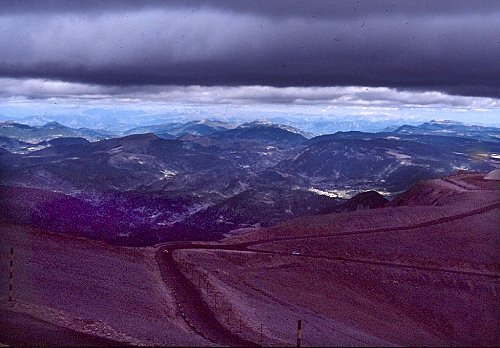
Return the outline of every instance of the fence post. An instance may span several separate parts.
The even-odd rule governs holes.
[[[300,320],[298,320],[297,327],[297,340],[296,345],[297,347],[301,347],[302,328],[302,321]]]
[[[260,344],[262,347],[263,343],[263,327],[261,323],[260,325]]]
[[[12,246],[10,249],[10,257],[9,276],[9,302],[12,302],[13,298],[13,254],[14,252]]]

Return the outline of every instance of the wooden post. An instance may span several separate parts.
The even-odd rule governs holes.
[[[10,257],[9,276],[9,302],[12,302],[13,298],[13,249],[11,246],[10,251]]]
[[[263,327],[261,323],[260,325],[260,344],[262,347],[263,343]]]
[[[300,320],[298,320],[297,329],[297,339],[296,346],[299,347],[301,346],[302,328],[302,321]]]

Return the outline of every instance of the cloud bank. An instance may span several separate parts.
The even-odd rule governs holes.
[[[154,86],[173,86],[179,95],[194,95],[205,87],[232,86],[224,93],[234,100],[256,99],[285,100],[336,98],[332,87],[367,86],[374,95],[388,92],[370,87],[387,88],[400,97],[408,93],[422,97],[420,103],[440,103],[443,94],[500,98],[500,1],[420,1],[415,3],[396,1],[285,1],[225,1],[197,2],[173,1],[169,2],[101,1],[6,1],[0,2],[0,76],[4,80],[19,79],[16,95],[37,96],[32,81],[52,81],[53,85],[68,83],[87,86],[87,94],[119,95],[133,91],[137,95],[161,94]],[[315,97],[295,95],[294,86],[299,92],[317,91]],[[267,86],[268,95],[254,96],[259,86]],[[449,95],[447,103],[462,103]],[[272,87],[285,87],[278,92]],[[4,85],[3,93],[11,88]],[[354,92],[354,99],[362,92]]]
[[[0,98],[9,99],[15,99],[29,95],[31,99],[51,99],[56,100],[73,99],[102,101],[107,104],[121,102],[138,102],[163,103],[167,102],[180,103],[252,105],[263,104],[312,105],[330,107],[368,106],[373,107],[429,107],[452,108],[489,109],[500,109],[500,104],[497,99],[486,97],[469,97],[449,95],[441,92],[433,91],[409,91],[383,87],[340,86],[330,87],[291,87],[247,86],[230,87],[212,86],[106,86],[38,79],[26,79],[0,78]]]

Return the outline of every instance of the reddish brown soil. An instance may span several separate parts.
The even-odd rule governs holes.
[[[240,323],[243,327],[241,335],[252,341],[268,345],[294,345],[296,320],[302,319],[304,327],[303,345],[450,345],[465,346],[470,345],[493,346],[500,344],[498,307],[499,303],[500,256],[500,192],[492,190],[489,184],[469,186],[482,179],[477,176],[467,176],[468,183],[462,184],[456,176],[453,183],[438,179],[422,185],[400,202],[408,205],[342,214],[297,219],[267,230],[235,237],[219,244],[220,250],[194,248],[175,251],[176,260],[193,284],[198,284],[203,297],[221,323],[236,332]],[[435,206],[431,206],[425,192],[431,192]]]
[[[499,319],[500,239],[500,199],[498,185],[483,181],[480,175],[461,174],[445,180],[435,180],[419,185],[384,208],[296,219],[275,227],[232,237],[221,242],[164,244],[155,248],[136,249],[111,246],[81,238],[72,238],[14,225],[0,225],[1,259],[0,274],[6,275],[9,246],[15,247],[15,300],[13,304],[6,303],[8,283],[2,281],[0,289],[0,307],[21,315],[28,323],[50,331],[53,325],[70,329],[61,333],[70,340],[74,331],[124,343],[172,345],[252,344],[285,346],[295,344],[297,319],[303,321],[303,346],[381,346],[392,345],[431,346],[500,345]],[[156,258],[165,248],[169,248],[170,256]]]
[[[172,296],[163,282],[154,256],[155,250],[134,248],[116,247],[82,238],[70,237],[15,225],[0,225],[0,312],[8,310],[32,316],[38,320],[94,336],[98,336],[129,344],[162,345],[207,345],[211,343],[196,335],[186,326],[177,310]],[[8,263],[10,246],[14,248],[14,303],[8,303]],[[27,345],[33,341],[27,340],[22,344]]]

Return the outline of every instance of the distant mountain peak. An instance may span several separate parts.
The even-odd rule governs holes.
[[[427,122],[425,122],[430,124],[445,125],[463,125],[465,124],[457,121],[441,119],[435,119]]]
[[[263,120],[258,120],[246,123],[243,124],[236,128],[246,128],[261,127],[278,129],[287,131],[293,133],[298,134],[306,138],[312,138],[313,136],[311,133],[305,132],[298,128],[289,125],[285,125],[271,122],[265,119],[261,119]]]
[[[133,140],[157,140],[162,139],[150,131],[149,133],[135,134],[128,135],[120,139]]]
[[[393,131],[393,133],[411,135],[427,135],[450,136],[472,138],[491,141],[496,141],[500,136],[500,128],[489,126],[472,125],[450,120],[438,120],[429,121],[416,126],[404,125]]]
[[[239,128],[246,128],[260,126],[277,126],[277,124],[273,124],[273,123],[265,119],[260,119],[262,120],[257,120],[249,122],[244,123],[239,126]]]
[[[12,120],[9,120],[5,121],[0,121],[0,128],[11,128],[13,127],[27,129],[33,127],[23,124],[22,124]]]
[[[64,127],[65,126],[60,123],[56,121],[52,121],[47,123],[42,127],[47,127],[60,126]]]

